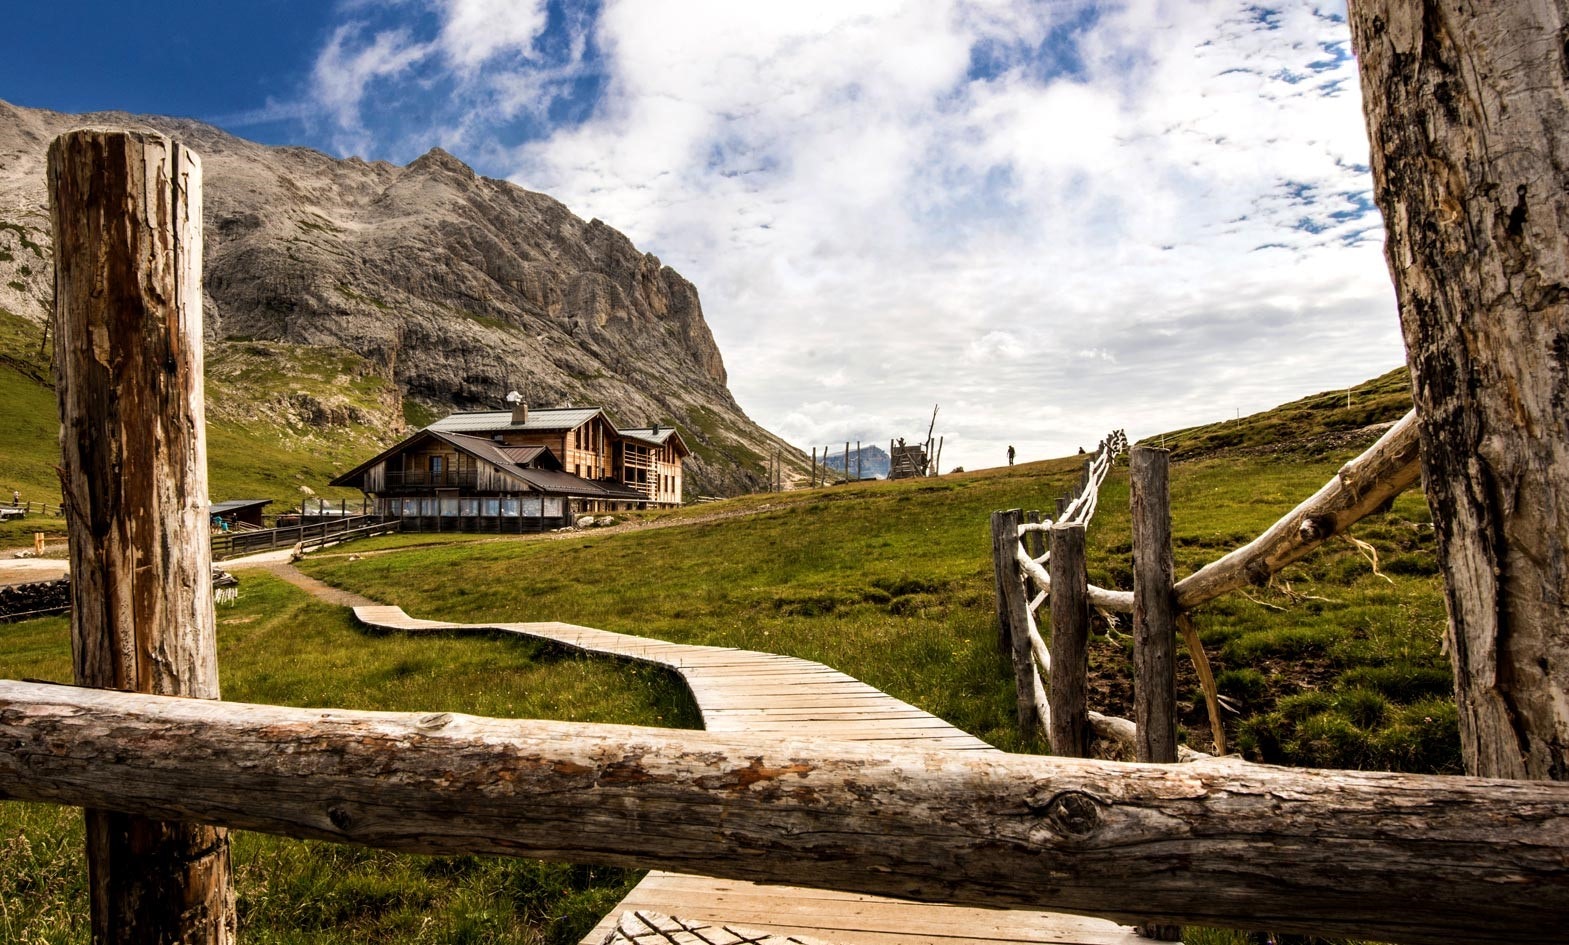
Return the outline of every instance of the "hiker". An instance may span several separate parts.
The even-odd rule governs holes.
[[[1010,466],[1014,465],[1016,452],[1013,445],[1008,445],[1007,452],[1008,465]]]
[[[19,490],[13,489],[12,497],[13,507],[21,507],[21,499]]]

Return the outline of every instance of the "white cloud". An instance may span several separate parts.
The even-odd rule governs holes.
[[[547,21],[546,0],[437,0],[443,21],[438,41],[442,52],[453,64],[466,71],[472,71],[504,51],[527,55],[536,37],[544,31]]]
[[[377,32],[366,42],[361,42],[364,26],[357,21],[336,28],[327,46],[318,57],[313,70],[313,98],[337,124],[340,134],[362,138],[367,134],[360,112],[367,88],[373,81],[397,78],[429,54],[430,46],[415,41],[406,29],[393,29]]]
[[[995,464],[1010,441],[1027,457],[1067,452],[1117,426],[1138,433],[1196,423],[1361,379],[1397,364],[1402,355],[1376,215],[1368,203],[1367,146],[1343,11],[1300,0],[1265,8],[1239,0],[1129,0],[1114,4],[1004,0],[818,0],[757,4],[715,0],[608,0],[596,22],[574,25],[572,55],[551,64],[527,61],[544,7],[526,2],[501,30],[442,34],[421,41],[461,73],[466,87],[487,90],[456,133],[497,169],[614,225],[697,283],[741,404],[761,423],[801,444],[923,436],[931,402],[942,401],[947,464]],[[591,71],[603,80],[593,111],[511,151],[481,146],[488,125],[549,102],[563,84]],[[366,59],[370,70],[393,68],[418,42],[405,36]],[[444,0],[448,25],[466,20],[490,0]]]

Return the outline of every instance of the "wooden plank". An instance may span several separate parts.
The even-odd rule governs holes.
[[[711,716],[718,718],[780,718],[803,719],[821,718],[827,720],[842,718],[872,718],[904,719],[933,717],[930,713],[900,704],[892,706],[880,705],[865,707],[820,706],[806,709],[790,709],[773,706],[715,709]]]
[[[679,659],[669,659],[670,651],[629,643],[619,635],[574,633],[571,639],[585,648],[598,646],[647,657],[656,655],[682,672],[698,699],[708,729],[801,734],[886,745],[934,747],[962,754],[997,754],[996,749],[920,709],[886,695],[845,674],[806,660],[740,651],[681,651]],[[972,932],[981,926],[960,907],[915,905],[920,912],[889,920],[893,931],[857,931],[850,942],[979,942]],[[825,899],[839,894],[794,889],[797,907],[809,910],[798,926],[771,928],[782,934],[815,934],[822,928],[846,924],[829,915],[811,916],[808,912],[832,901],[863,902],[867,897],[846,893],[843,899]],[[707,896],[702,886],[720,881],[681,877],[684,895],[672,898],[651,894],[655,908],[675,914]],[[667,875],[655,871],[583,941],[599,945],[614,931],[617,916],[644,899],[645,887]],[[968,931],[958,936],[928,934],[932,909],[948,917],[934,924]],[[717,910],[698,917],[731,923],[736,918]],[[776,922],[783,913],[775,909],[758,917]],[[1074,942],[1101,943],[1094,935],[1079,935]],[[1050,941],[1055,939],[1024,939],[1010,933],[1010,941]],[[383,610],[378,616],[396,619],[398,615]],[[549,627],[551,634],[563,634],[559,627]]]
[[[859,934],[928,936],[937,941],[985,941],[1035,943],[1070,942],[1079,945],[1137,945],[1139,940],[1131,928],[1091,917],[1026,910],[975,909],[857,894],[724,880],[655,871],[622,902],[626,908],[683,908],[690,917],[726,916],[767,929],[811,928],[847,944],[862,941]]]
[[[724,921],[710,921],[673,917],[656,911],[640,909],[621,913],[604,937],[596,940],[596,945],[713,945],[830,945],[821,939],[786,933],[776,934],[760,930],[743,928]]]

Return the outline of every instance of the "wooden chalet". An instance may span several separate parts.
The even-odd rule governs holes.
[[[375,514],[402,519],[408,529],[433,530],[524,531],[560,527],[582,513],[681,505],[683,460],[690,452],[676,429],[669,427],[618,429],[600,407],[531,409],[521,404],[512,410],[458,413],[439,420],[336,479],[332,485],[358,487],[373,500]]]

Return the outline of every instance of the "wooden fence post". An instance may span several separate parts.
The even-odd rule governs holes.
[[[992,553],[994,564],[994,588],[995,610],[999,629],[998,640],[998,649],[1001,654],[1007,655],[1012,653],[1011,633],[1009,623],[1008,598],[1006,583],[1016,571],[1011,551],[1006,541],[1006,527],[1005,512],[993,511],[990,521]]]
[[[1038,559],[1046,552],[1045,534],[1041,531],[1036,530],[1025,533],[1023,537],[1023,544],[1028,554],[1032,557]],[[1042,515],[1039,511],[1033,510],[1024,513],[1024,521],[1029,524],[1038,525],[1042,523]]]
[[[1131,452],[1130,473],[1134,584],[1134,691],[1137,761],[1173,763],[1177,758],[1174,710],[1175,702],[1175,604],[1168,479],[1169,451],[1140,445]]]
[[[993,549],[999,597],[999,612],[1003,617],[1003,627],[1012,661],[1016,686],[1016,710],[1021,733],[1027,736],[1038,728],[1040,714],[1036,707],[1034,689],[1035,673],[1028,626],[1029,616],[1025,587],[1017,564],[1016,551],[1019,541],[1020,509],[993,512]]]
[[[1169,450],[1140,446],[1133,448],[1130,459],[1130,481],[1134,568],[1134,693],[1136,761],[1170,763],[1178,761],[1175,722],[1175,669],[1176,615],[1169,493]],[[1138,934],[1155,940],[1174,941],[1181,938],[1181,927],[1157,923],[1141,924]]]
[[[1058,756],[1087,757],[1089,744],[1087,697],[1087,650],[1089,627],[1089,608],[1085,554],[1085,525],[1080,524],[1055,525],[1050,531],[1049,573],[1051,580],[1050,608],[1051,630],[1050,647],[1051,661],[1048,688],[1051,752]]]
[[[158,133],[79,130],[58,137],[49,148],[48,165],[56,271],[55,373],[60,409],[67,528],[70,541],[73,664],[78,685],[215,700],[219,696],[207,503],[201,300],[202,207],[200,162],[194,154]],[[235,936],[235,911],[227,830],[89,809],[86,813],[91,926],[94,943],[232,943]]]

